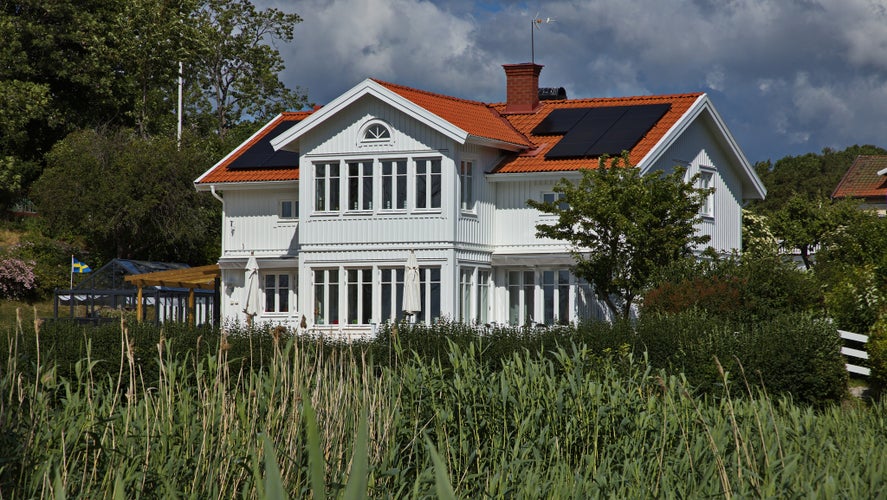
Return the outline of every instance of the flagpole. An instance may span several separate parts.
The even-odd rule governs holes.
[[[73,253],[71,257],[70,268],[70,290],[73,290],[73,286],[74,262],[74,257]]]

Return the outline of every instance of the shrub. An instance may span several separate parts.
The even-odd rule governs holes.
[[[27,262],[17,258],[11,257],[0,258],[0,298],[18,300],[32,297],[36,289],[36,277],[34,271],[35,262],[31,261]]]
[[[867,351],[869,355],[868,363],[871,370],[870,381],[876,390],[882,392],[887,385],[887,313],[883,313],[869,330],[869,340],[866,346]]]

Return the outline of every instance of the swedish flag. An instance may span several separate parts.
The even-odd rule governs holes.
[[[86,264],[81,262],[75,258],[72,257],[72,273],[88,273],[92,271],[90,267]]]

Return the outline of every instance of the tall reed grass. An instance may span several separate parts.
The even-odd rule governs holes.
[[[719,359],[710,361],[722,381],[720,396],[698,395],[684,377],[653,368],[646,358],[622,347],[602,353],[566,338],[543,351],[523,349],[489,362],[490,339],[449,345],[443,356],[424,356],[394,340],[387,351],[360,344],[332,344],[271,330],[267,353],[255,344],[253,354],[232,362],[232,354],[250,340],[220,335],[214,345],[179,346],[177,338],[159,332],[151,354],[134,348],[144,343],[125,322],[120,323],[116,352],[96,353],[91,347],[67,376],[38,355],[22,361],[18,355],[28,343],[45,352],[40,326],[21,320],[7,334],[8,351],[0,382],[0,498],[178,498],[372,497],[377,498],[587,497],[874,497],[885,491],[885,405],[833,405],[815,410],[746,384],[742,374],[725,371]],[[116,370],[97,370],[97,359],[116,359]],[[139,367],[154,365],[151,377]]]

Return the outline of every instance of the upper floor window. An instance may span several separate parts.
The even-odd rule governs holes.
[[[390,141],[391,137],[390,130],[384,125],[380,123],[373,123],[364,129],[362,140],[365,142],[375,142]]]
[[[339,190],[340,176],[340,166],[337,161],[332,163],[323,163],[315,164],[315,211],[338,211],[340,203],[340,194]]]
[[[351,210],[373,210],[373,176],[372,161],[367,161],[356,161],[347,163],[347,207]]]
[[[441,190],[442,186],[441,165],[441,159],[417,159],[416,164],[416,208],[421,209],[437,209],[441,208]]]
[[[402,210],[406,209],[407,193],[407,165],[406,160],[384,160],[381,162],[382,168],[382,203],[381,210]]]
[[[552,192],[544,192],[542,201],[545,203],[553,203],[557,202],[558,209],[563,211],[567,209],[568,205],[565,199],[565,193],[559,192],[560,193]]]
[[[700,214],[706,217],[714,217],[714,192],[711,192],[706,196],[700,209]],[[699,178],[699,187],[702,189],[710,189],[714,187],[714,172],[707,170],[701,170]]]
[[[462,210],[474,210],[473,179],[473,161],[460,161],[459,177],[460,183],[461,205]]]
[[[293,200],[280,200],[278,207],[279,208],[278,213],[280,219],[294,219],[298,218],[298,205],[297,201]]]

